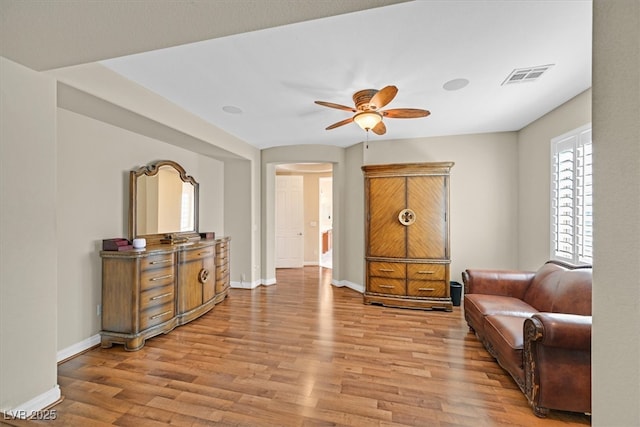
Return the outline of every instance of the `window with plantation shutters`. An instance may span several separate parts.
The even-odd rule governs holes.
[[[551,140],[552,181],[551,186],[551,258],[579,265],[592,263],[593,249],[593,224],[592,215],[593,211],[592,182],[592,133],[590,124]]]

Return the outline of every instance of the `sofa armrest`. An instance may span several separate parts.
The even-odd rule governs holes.
[[[551,408],[567,411],[591,413],[591,316],[551,313],[537,313],[525,320],[523,328],[524,337],[523,356],[525,386],[523,390],[535,414],[540,417],[546,416]]]
[[[579,350],[591,350],[591,342],[592,316],[557,313],[536,313],[529,319],[525,320],[524,330],[526,339],[534,340],[545,346]]]
[[[465,286],[464,293],[469,294],[475,293],[507,296],[522,299],[536,272],[527,271],[507,270],[494,270],[466,269],[462,274],[462,279]]]

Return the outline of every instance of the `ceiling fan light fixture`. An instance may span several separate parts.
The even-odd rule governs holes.
[[[379,113],[371,111],[364,111],[366,112],[361,112],[357,114],[353,117],[353,121],[355,121],[363,130],[367,131],[373,129],[376,125],[382,121],[382,115]]]

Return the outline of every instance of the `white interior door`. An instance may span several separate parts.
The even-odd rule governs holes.
[[[275,202],[276,222],[276,231],[275,235],[276,245],[276,268],[299,268],[304,266],[304,244],[303,227],[304,223],[303,184],[303,176],[290,176],[276,175],[276,198]]]

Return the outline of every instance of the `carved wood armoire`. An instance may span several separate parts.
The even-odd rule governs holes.
[[[363,166],[365,181],[365,191],[366,287],[364,295],[364,303],[408,308],[452,310],[449,282],[450,274],[449,215],[449,179],[452,162],[438,162]]]

